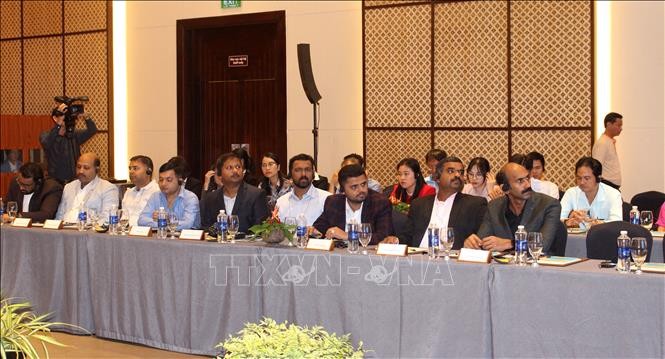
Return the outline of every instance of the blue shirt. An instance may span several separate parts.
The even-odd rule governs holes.
[[[174,203],[172,208],[168,208],[168,202],[165,194],[161,191],[153,193],[150,197],[139,217],[138,222],[138,226],[149,226],[155,228],[157,227],[157,222],[153,220],[153,212],[158,211],[161,206],[168,211],[174,211],[179,221],[178,230],[195,228],[196,229],[200,227],[200,211],[198,198],[194,193],[181,187],[180,191]]]

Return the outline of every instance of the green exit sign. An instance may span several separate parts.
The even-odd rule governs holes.
[[[241,6],[241,0],[222,0],[221,2],[222,8],[236,8]]]

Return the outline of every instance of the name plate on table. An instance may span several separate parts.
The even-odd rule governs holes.
[[[334,245],[333,240],[327,239],[321,239],[311,238],[308,242],[306,248],[307,249],[313,250],[332,251]]]
[[[180,234],[179,239],[196,240],[202,240],[205,231],[201,230],[183,229]]]
[[[61,220],[46,220],[44,223],[43,227],[44,229],[48,229],[57,230],[62,229],[63,225],[63,221]]]
[[[150,237],[152,233],[152,228],[148,226],[132,226],[129,233],[130,237],[131,236]]]
[[[407,254],[408,246],[405,244],[397,244],[379,243],[377,250],[377,254],[381,255],[402,256],[406,256]]]
[[[491,251],[480,250],[467,248],[461,248],[458,258],[458,261],[464,262],[485,263],[490,263],[491,257]]]
[[[20,227],[27,228],[31,226],[32,220],[31,218],[15,218],[12,223],[12,226],[15,227]]]

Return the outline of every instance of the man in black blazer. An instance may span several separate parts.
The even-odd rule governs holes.
[[[218,166],[216,170],[222,181],[222,190],[206,193],[200,201],[201,219],[202,228],[206,229],[217,221],[217,216],[220,210],[225,210],[227,215],[231,214],[239,216],[239,232],[247,232],[251,226],[262,223],[270,214],[267,203],[265,193],[260,189],[244,182],[243,177],[243,163],[241,158],[235,153],[227,153],[222,155],[216,162]]]
[[[63,190],[62,185],[53,179],[45,179],[40,164],[29,162],[21,166],[15,181],[11,181],[6,199],[6,201],[17,201],[19,216],[25,218],[30,218],[35,222],[44,222],[45,220],[55,218],[56,213],[62,196]],[[24,203],[26,196],[30,196],[29,203],[26,209]]]
[[[437,195],[418,198],[412,202],[408,216],[409,220],[403,233],[398,233],[401,242],[413,247],[428,247],[427,232],[430,222],[440,227],[453,227],[455,236],[452,249],[458,249],[462,247],[465,239],[478,230],[487,209],[487,201],[482,197],[468,195],[461,193],[463,187],[464,165],[458,157],[446,157],[437,164],[433,179],[437,181],[439,188]]]

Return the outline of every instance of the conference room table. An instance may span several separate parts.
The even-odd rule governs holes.
[[[574,257],[583,258],[587,257],[586,240],[586,233],[570,233],[569,232],[564,255]],[[663,250],[663,238],[662,233],[652,232],[653,236],[653,242],[650,259],[651,262],[660,263],[664,263]],[[616,238],[608,238],[608,240],[616,240]]]
[[[511,265],[467,263],[440,259],[433,261],[420,254],[403,257],[351,254],[342,249],[326,252],[267,245],[261,242],[240,242],[232,244],[198,241],[154,239],[63,230],[4,227],[0,230],[2,255],[0,286],[5,296],[29,298],[37,312],[53,312],[53,320],[75,324],[100,337],[121,340],[181,352],[210,355],[220,353],[213,347],[241,329],[246,322],[257,322],[264,317],[305,325],[319,325],[340,335],[348,333],[355,345],[361,340],[370,357],[538,357],[561,356],[664,357],[665,345],[665,274],[621,274],[612,269],[599,269],[598,262],[591,260],[565,267],[519,267]]]

